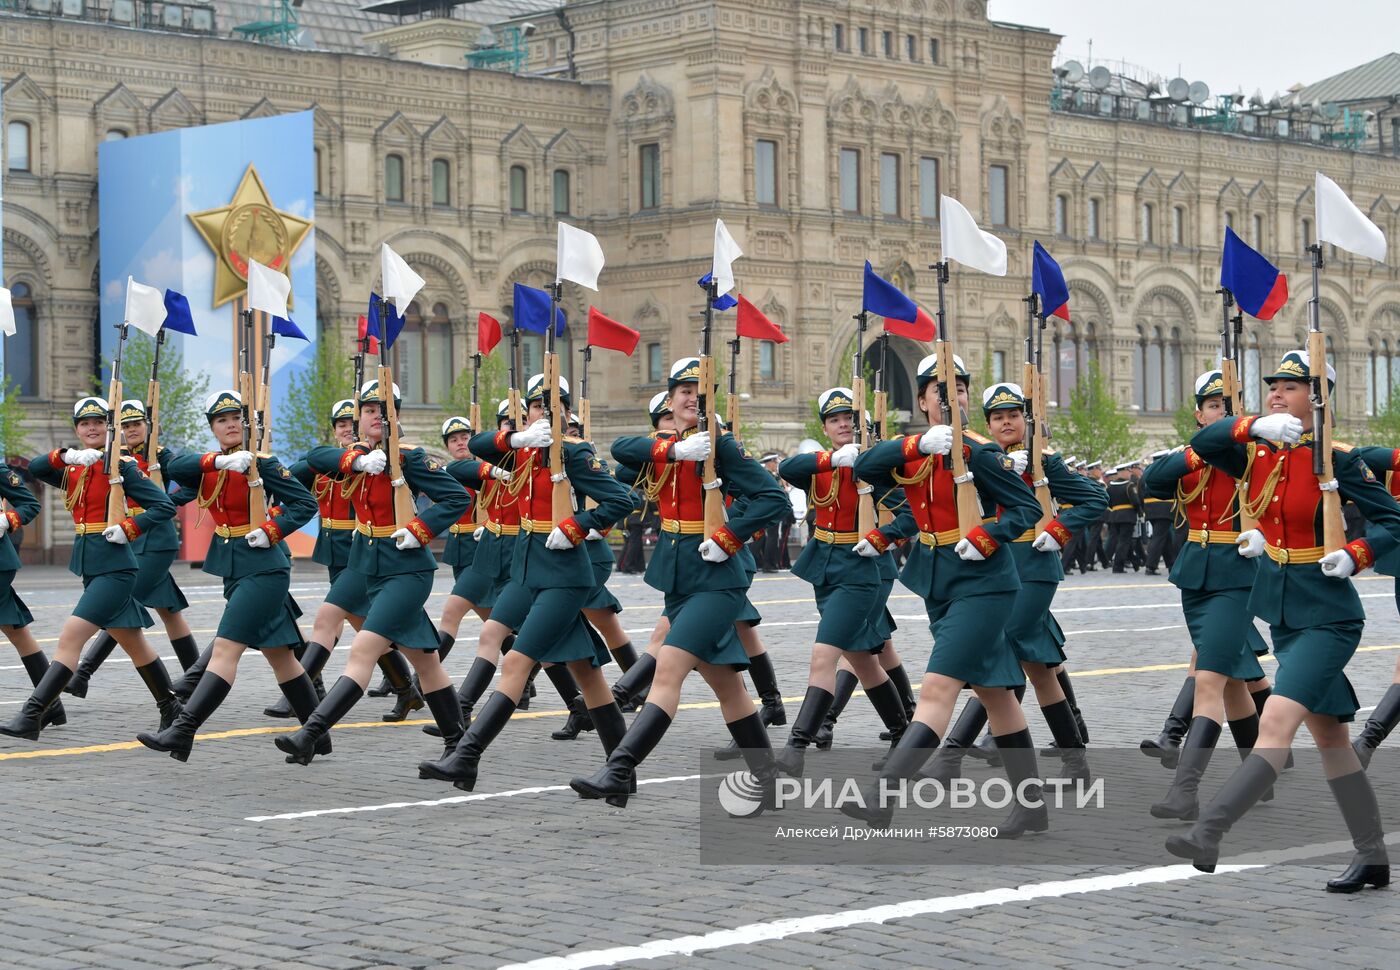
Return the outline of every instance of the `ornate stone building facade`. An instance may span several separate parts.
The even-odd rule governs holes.
[[[763,447],[792,448],[819,392],[846,372],[865,258],[932,310],[939,193],[956,196],[1008,242],[1010,273],[1000,280],[955,268],[948,298],[961,353],[974,373],[1017,376],[1032,239],[1041,239],[1061,261],[1071,284],[1073,321],[1050,336],[1054,395],[1063,402],[1093,358],[1156,441],[1170,435],[1170,414],[1216,351],[1218,250],[1227,221],[1288,271],[1294,295],[1278,322],[1248,328],[1247,377],[1302,340],[1314,170],[1328,172],[1393,235],[1400,161],[1387,155],[1053,110],[1055,33],[989,21],[984,0],[592,0],[568,3],[497,0],[498,34],[532,21],[520,74],[462,66],[479,27],[456,20],[363,23],[374,32],[314,51],[231,40],[225,3],[215,33],[161,32],[111,26],[91,0],[87,20],[0,10],[7,168],[4,185],[5,274],[34,326],[23,390],[35,441],[48,443],[69,434],[67,403],[90,386],[97,307],[96,146],[101,139],[310,108],[316,117],[318,295],[322,326],[346,334],[376,278],[378,245],[389,242],[428,278],[400,358],[412,429],[436,428],[441,397],[472,351],[478,310],[509,322],[512,283],[542,283],[553,272],[555,219],[563,217],[598,234],[609,258],[596,304],[643,333],[634,358],[599,353],[592,376],[596,438],[637,427],[641,405],[663,385],[670,360],[696,351],[714,217],[723,217],[747,253],[739,265],[739,288],[793,337],[789,344],[745,347],[738,378]],[[1322,304],[1338,367],[1342,419],[1359,418],[1387,398],[1392,362],[1400,383],[1400,253],[1380,266],[1342,255],[1326,269]],[[929,348],[895,340],[894,407],[910,407],[914,366]],[[571,287],[570,319],[582,320],[588,301]],[[353,4],[319,0],[322,18]],[[721,315],[720,338],[732,334],[732,315]]]

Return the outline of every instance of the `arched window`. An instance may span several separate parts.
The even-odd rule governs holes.
[[[1159,412],[1163,410],[1163,387],[1162,374],[1163,352],[1163,335],[1160,327],[1154,327],[1148,332],[1145,353],[1144,377],[1141,389],[1142,399],[1141,404],[1144,411]]]
[[[1311,218],[1302,218],[1300,228],[1300,251],[1304,251],[1313,244],[1313,223]]]
[[[914,387],[909,368],[896,352],[892,350],[886,356],[885,365],[884,384],[887,394],[887,408],[889,412],[901,411],[912,414],[917,411],[914,401]],[[880,356],[878,344],[872,341],[865,349],[863,357],[863,368],[873,374],[880,363]]]
[[[403,202],[405,198],[404,185],[404,161],[402,156],[397,154],[390,154],[385,157],[384,175],[385,187],[385,200],[391,202]]]
[[[1183,398],[1181,383],[1181,338],[1179,329],[1173,328],[1163,352],[1163,362],[1164,410],[1173,410],[1179,406]]]
[[[30,126],[27,122],[19,121],[10,121],[7,126],[7,168],[11,171],[30,172],[31,168]]]
[[[24,283],[15,283],[11,288],[11,296],[16,328],[14,335],[1,338],[5,340],[4,353],[4,377],[11,382],[12,393],[22,397],[35,397],[39,395],[38,376],[38,348],[37,317],[35,304],[30,287]]]
[[[570,171],[563,169],[556,169],[553,173],[552,193],[553,197],[553,212],[556,217],[570,214],[571,208],[571,182]]]
[[[1057,362],[1056,385],[1056,399],[1061,407],[1069,407],[1078,380],[1080,353],[1075,327],[1072,323],[1064,323],[1062,334],[1056,333],[1056,358]]]
[[[1184,206],[1173,206],[1172,213],[1171,243],[1176,246],[1183,246],[1185,242],[1185,228],[1186,214]]]
[[[1259,413],[1261,406],[1261,351],[1258,333],[1246,337],[1246,343],[1241,356],[1241,381],[1243,389],[1244,407],[1248,413]]]
[[[509,194],[510,208],[512,212],[520,213],[528,211],[527,194],[527,172],[525,167],[521,165],[512,165],[509,171]]]
[[[421,405],[437,403],[445,398],[453,382],[452,330],[447,307],[442,303],[433,304],[431,317],[425,317],[416,301],[410,304],[404,318],[404,329],[394,346],[395,368],[405,404]]]
[[[449,160],[439,158],[432,161],[432,205],[445,207],[451,205],[451,166]]]
[[[1151,203],[1142,203],[1140,210],[1140,241],[1149,244],[1154,242],[1154,230],[1155,206]]]
[[[778,372],[776,344],[772,341],[759,341],[759,379],[763,381],[776,381]]]
[[[1264,217],[1260,214],[1256,214],[1252,217],[1251,228],[1252,235],[1251,244],[1255,249],[1262,249],[1264,245]]]
[[[1101,222],[1101,213],[1102,203],[1099,198],[1090,198],[1088,202],[1087,215],[1087,237],[1092,240],[1098,240],[1102,239]]]
[[[1055,231],[1058,236],[1069,236],[1068,216],[1069,206],[1069,196],[1064,194],[1057,194],[1055,198],[1054,211]]]

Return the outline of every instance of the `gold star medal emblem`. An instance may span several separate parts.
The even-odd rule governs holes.
[[[236,298],[246,290],[248,263],[252,260],[286,273],[292,256],[313,226],[312,222],[275,208],[263,183],[254,166],[250,163],[229,205],[190,214],[190,219],[199,233],[217,255],[214,285],[213,306],[218,307]]]

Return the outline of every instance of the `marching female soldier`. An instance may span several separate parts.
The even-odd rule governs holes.
[[[804,453],[785,459],[778,468],[783,479],[808,493],[811,506],[815,509],[814,532],[791,571],[812,584],[821,618],[812,650],[808,689],[778,763],[780,770],[797,777],[803,773],[804,750],[812,744],[834,700],[838,660],[844,659],[852,668],[892,737],[892,745],[897,744],[908,724],[898,688],[876,659],[886,642],[883,625],[885,602],[878,560],[886,556],[889,544],[913,530],[913,518],[904,510],[895,524],[860,535],[858,531],[858,509],[864,492],[872,487],[857,482],[851,470],[860,451],[857,441],[854,390],[836,386],[819,396],[816,410],[834,450]],[[872,504],[883,500],[883,494],[871,498]]]
[[[1248,607],[1257,572],[1257,560],[1243,556],[1263,535],[1252,529],[1242,534],[1236,480],[1205,463],[1190,446],[1150,463],[1141,480],[1147,496],[1177,500],[1190,525],[1188,541],[1169,573],[1171,582],[1180,588],[1183,607],[1195,650],[1193,715],[1180,752],[1174,780],[1166,798],[1150,807],[1153,817],[1193,820],[1199,815],[1198,788],[1226,720],[1242,757],[1256,746],[1260,721],[1245,682],[1264,676],[1256,656],[1263,644]],[[1211,371],[1197,378],[1195,389],[1197,423],[1203,428],[1226,418],[1222,372]]]
[[[1041,513],[1033,492],[1014,470],[1013,460],[991,442],[968,431],[956,446],[962,448],[983,508],[1002,507],[1001,517],[960,535],[953,472],[943,461],[955,445],[950,426],[936,422],[941,401],[936,354],[923,359],[918,370],[918,403],[930,423],[929,431],[880,443],[855,459],[854,476],[877,487],[890,481],[902,485],[921,533],[901,576],[902,583],[925,599],[934,643],[913,721],[881,769],[883,779],[909,779],[938,745],[962,686],[970,684],[987,710],[994,736],[1013,787],[1024,791],[1028,802],[1038,801],[1036,753],[1012,689],[1024,681],[1016,656],[1004,633],[1020,587],[1013,553],[1004,548],[1033,526]],[[1001,838],[1048,828],[1047,808],[1041,800],[1034,808],[1020,802],[999,829]],[[843,812],[881,827],[887,826],[894,808],[880,805],[872,788],[864,806],[846,805]],[[958,404],[965,414],[968,376],[960,358],[953,357]]]
[[[133,595],[145,608],[155,611],[165,627],[173,649],[182,668],[188,670],[198,659],[199,648],[183,615],[188,603],[170,572],[180,545],[173,520],[162,523],[135,539],[130,545],[138,563],[137,583]],[[132,455],[146,474],[163,468],[174,455],[169,449],[161,447],[152,467],[146,447],[150,429],[146,407],[140,400],[128,399],[121,403],[120,427],[124,438],[126,454]],[[90,678],[115,649],[117,643],[107,631],[101,631],[92,645],[85,653],[65,691],[79,698],[86,696]],[[188,503],[194,495],[187,490],[172,499],[177,507]],[[128,500],[128,514],[138,515],[144,510]]]
[[[1374,752],[1400,722],[1400,661],[1397,661],[1393,680],[1367,720],[1353,745],[1363,766],[1368,766]],[[1400,449],[1377,447],[1356,448],[1355,452],[1376,476],[1383,476],[1382,480],[1392,496],[1400,496],[1400,453]],[[1378,559],[1375,567],[1376,573],[1395,577],[1395,600],[1400,610],[1400,551],[1393,551]]]
[[[1273,786],[1298,728],[1305,722],[1323,757],[1324,770],[1358,853],[1345,873],[1328,883],[1328,891],[1349,893],[1389,883],[1389,871],[1379,810],[1374,793],[1350,743],[1345,723],[1353,719],[1358,703],[1343,670],[1358,646],[1365,615],[1349,576],[1400,544],[1400,507],[1347,445],[1333,447],[1333,473],[1343,499],[1355,502],[1372,526],[1366,537],[1328,554],[1322,547],[1322,488],[1313,470],[1313,440],[1302,428],[1311,415],[1309,354],[1291,350],[1268,378],[1267,414],[1208,424],[1191,439],[1192,452],[1208,464],[1248,483],[1245,512],[1259,518],[1259,533],[1242,546],[1244,556],[1263,556],[1249,601],[1249,612],[1269,622],[1278,667],[1273,694],[1265,706],[1257,745],[1202,813],[1188,834],[1168,837],[1166,850],[1209,872],[1214,869],[1223,835]],[[1329,394],[1335,379],[1331,366],[1326,364]]]
[[[589,632],[580,612],[594,590],[594,570],[585,546],[588,531],[609,528],[631,508],[631,494],[613,478],[588,443],[573,438],[562,441],[563,469],[550,469],[546,452],[554,437],[544,409],[545,382],[541,373],[527,382],[528,428],[520,432],[481,433],[471,440],[471,452],[489,461],[514,453],[514,479],[524,483],[520,537],[513,558],[511,582],[504,588],[483,628],[483,641],[503,639],[508,632],[515,631],[515,646],[503,662],[501,682],[454,750],[439,761],[419,764],[420,777],[449,781],[462,790],[473,790],[481,756],[508,723],[535,663],[564,665],[581,688],[588,713],[607,752],[621,740],[626,725],[600,669],[609,656],[605,646]],[[596,508],[577,508],[573,516],[551,526],[554,471],[565,473],[576,495],[595,500]],[[553,406],[568,408],[568,384],[561,382],[559,398]]]
[[[16,717],[0,727],[0,733],[35,741],[61,691],[73,675],[83,644],[101,629],[109,630],[128,655],[157,703],[163,728],[179,710],[166,668],[141,631],[153,622],[133,595],[140,567],[129,543],[174,516],[174,504],[144,475],[135,459],[124,456],[116,470],[128,498],[143,510],[118,522],[107,522],[110,476],[101,468],[110,412],[106,401],[90,396],[77,401],[72,416],[80,447],[54,450],[30,461],[30,473],[37,479],[65,491],[65,507],[73,516],[75,534],[69,569],[83,579],[84,591],[61,630],[55,656]]]
[[[583,798],[601,798],[625,806],[637,765],[649,755],[671,724],[685,677],[697,667],[718,698],[727,726],[761,784],[770,788],[776,775],[769,738],[739,673],[749,661],[733,630],[744,607],[748,578],[738,554],[745,536],[782,515],[789,502],[775,479],[749,458],[731,434],[720,435],[714,458],[717,481],[702,483],[701,464],[711,454],[711,435],[695,431],[699,422],[700,360],[686,357],[671,366],[669,382],[672,416],[681,440],[650,436],[620,437],[613,445],[613,456],[622,464],[639,469],[649,466],[662,516],[662,532],[646,574],[647,583],[665,594],[664,614],[670,625],[658,654],[648,700],[603,768],[588,778],[575,777],[570,784]],[[736,497],[735,509],[727,525],[707,536],[704,529],[704,490],[721,487]]]
[[[256,456],[243,449],[243,401],[235,391],[225,390],[208,395],[204,410],[219,450],[199,455],[183,455],[170,460],[165,470],[173,481],[196,492],[197,505],[210,514],[216,531],[205,557],[204,572],[223,578],[225,605],[207,665],[176,722],[158,732],[138,734],[138,740],[151,749],[166,752],[181,762],[188,761],[196,731],[228,696],[242,655],[249,647],[262,651],[298,718],[305,719],[316,706],[317,695],[312,682],[288,645],[300,642],[289,594],[291,563],[281,544],[283,537],[308,522],[317,510],[311,494],[272,456]],[[245,473],[254,466],[267,495],[281,506],[280,514],[269,513],[264,522],[251,521],[250,484]]]
[[[347,571],[367,578],[368,609],[353,641],[346,669],[299,731],[273,739],[291,763],[309,764],[330,731],[363,696],[379,658],[392,649],[404,650],[419,676],[424,698],[447,742],[454,742],[461,735],[461,715],[454,689],[438,658],[439,638],[422,606],[430,594],[437,562],[428,546],[434,536],[461,519],[472,503],[465,490],[420,448],[399,444],[404,481],[394,482],[386,475],[390,429],[386,426],[382,395],[392,392],[396,414],[400,393],[398,385],[386,390],[373,379],[360,388],[360,441],[346,449],[330,446],[314,449],[305,459],[314,470],[342,478],[341,486],[353,501],[357,524]],[[403,484],[426,495],[433,505],[402,526],[395,525],[394,488]]]
[[[13,589],[13,580],[22,565],[10,534],[35,519],[41,510],[41,505],[13,469],[5,468],[0,474],[0,497],[9,502],[10,510],[0,509],[0,629],[13,644],[33,685],[38,685],[50,665],[29,627],[34,617]],[[66,714],[61,703],[56,701],[45,712],[43,726],[66,724]]]

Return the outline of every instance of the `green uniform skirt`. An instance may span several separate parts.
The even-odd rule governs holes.
[[[138,566],[136,586],[132,594],[144,607],[163,609],[172,613],[182,612],[189,605],[182,591],[169,573],[176,556],[176,550],[144,552],[137,557]]]
[[[885,637],[880,634],[879,628],[884,610],[879,583],[868,584],[814,585],[813,589],[820,619],[814,642],[832,645],[849,652],[878,652],[883,649]]]
[[[592,635],[580,612],[592,591],[591,587],[565,587],[533,589],[518,583],[509,583],[502,592],[492,611],[491,619],[515,630],[516,638],[513,648],[541,663],[564,663],[588,659],[595,668],[609,662],[610,655],[601,639]]]
[[[727,665],[741,671],[748,668],[749,662],[734,627],[747,601],[744,590],[736,588],[687,594],[666,593],[663,613],[671,623],[664,641],[666,645],[676,646],[695,656],[702,662],[714,665]]]
[[[467,600],[475,607],[487,609],[494,605],[496,597],[495,585],[491,578],[475,570],[469,565],[457,566],[453,565],[454,584],[451,595]]]
[[[1273,693],[1289,698],[1306,707],[1311,713],[1333,716],[1344,722],[1352,721],[1359,706],[1357,698],[1344,670],[1359,644],[1364,624],[1362,620],[1346,620],[1304,628],[1271,625],[1271,637],[1278,666],[1274,679]]]
[[[355,617],[364,617],[369,613],[370,601],[368,578],[361,573],[348,567],[330,567],[332,580],[330,588],[325,597],[324,602],[332,605]]]
[[[1056,582],[1022,580],[1021,590],[1016,594],[1015,604],[1006,620],[1005,635],[1019,661],[1023,663],[1039,663],[1051,668],[1066,660],[1063,645],[1065,641],[1064,634],[1049,609],[1058,587]]]
[[[880,637],[882,642],[891,639],[898,626],[888,608],[888,600],[892,592],[896,576],[892,576],[888,578],[881,578],[879,597],[879,615],[874,625],[875,631]]]
[[[437,631],[423,607],[432,591],[434,573],[431,569],[394,575],[367,577],[370,605],[361,628],[388,639],[396,647],[435,652],[439,646]]]
[[[1253,622],[1253,617],[1248,608],[1250,588],[1211,591],[1182,589],[1181,594],[1185,618],[1197,655],[1196,668],[1243,680],[1255,680],[1264,675],[1256,655],[1260,645],[1267,649]]]
[[[964,596],[950,601],[925,601],[934,643],[926,669],[928,673],[941,674],[977,687],[1018,687],[1025,678],[1012,648],[1004,635],[1004,626],[1013,609],[1017,592],[1007,591]]]
[[[756,569],[752,568],[752,556],[749,555],[750,564],[746,566],[748,583],[748,587],[745,591],[743,605],[734,622],[744,623],[752,627],[758,626],[762,621],[762,616],[750,600],[748,594],[751,590],[756,573]]]
[[[266,649],[298,644],[300,637],[289,594],[290,568],[248,575],[237,579],[224,578],[224,594],[226,605],[217,630],[217,636],[253,649]]]
[[[104,629],[145,629],[154,625],[151,616],[133,596],[138,570],[132,569],[83,577],[84,590],[73,610],[73,615]]]
[[[518,537],[497,535],[487,530],[478,542],[478,546],[470,570],[484,578],[481,588],[485,590],[480,599],[472,598],[471,602],[483,608],[492,608],[510,580],[512,569],[514,548]]]
[[[30,624],[34,618],[24,603],[11,587],[17,572],[16,570],[0,571],[0,626],[15,627],[24,627]]]
[[[581,608],[592,610],[610,610],[616,614],[620,614],[623,606],[607,587],[607,582],[613,572],[615,564],[613,560],[592,562],[595,582],[588,598]]]

